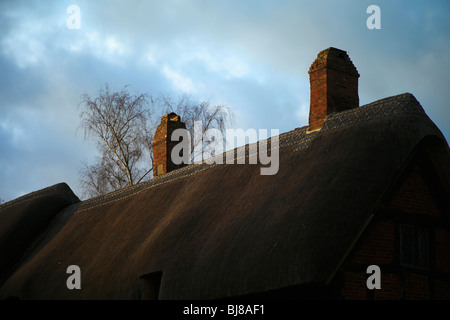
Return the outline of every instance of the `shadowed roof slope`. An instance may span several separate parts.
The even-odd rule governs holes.
[[[79,201],[67,184],[62,183],[28,194],[12,201],[6,203],[0,206],[0,284],[5,280],[7,276],[20,260],[33,243],[48,227],[51,222],[61,209],[69,205]]]
[[[26,298],[66,299],[139,299],[139,277],[148,273],[162,271],[160,299],[206,299],[230,297],[302,284],[327,284],[371,216],[388,187],[399,174],[412,151],[425,137],[434,136],[448,147],[440,131],[427,116],[412,94],[407,93],[377,101],[361,107],[329,115],[320,131],[307,134],[307,126],[279,135],[280,172],[271,176],[260,175],[260,165],[216,165],[194,164],[140,184],[100,197],[69,205],[58,214],[51,227],[29,256],[1,287],[0,296],[16,296]],[[66,267],[77,264],[82,271],[82,290],[67,290],[66,285]],[[0,225],[5,214],[0,206]]]

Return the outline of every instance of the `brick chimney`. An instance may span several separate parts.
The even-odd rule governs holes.
[[[310,80],[310,100],[309,131],[320,130],[326,118],[329,114],[359,107],[358,86],[358,82],[359,74],[346,52],[335,48],[331,47],[320,52],[315,60],[312,64],[309,70]]]
[[[158,126],[152,143],[153,151],[153,176],[155,177],[169,172],[182,167],[186,164],[175,165],[171,159],[171,154],[173,147],[179,143],[179,141],[171,141],[172,132],[180,128],[186,129],[185,123],[181,122],[181,117],[174,113],[171,113],[161,117],[161,122]]]

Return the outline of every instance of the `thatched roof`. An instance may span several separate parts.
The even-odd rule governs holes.
[[[320,132],[307,133],[307,126],[280,135],[280,165],[277,175],[260,175],[260,165],[221,164],[217,165],[194,164],[132,187],[79,203],[64,183],[40,192],[46,197],[26,196],[0,207],[0,236],[2,248],[0,261],[13,261],[15,268],[1,264],[3,284],[0,289],[0,297],[15,296],[23,298],[72,299],[80,298],[129,299],[139,298],[139,276],[162,270],[160,299],[203,299],[231,297],[303,284],[327,284],[367,223],[388,188],[400,173],[414,148],[426,137],[433,136],[445,147],[445,162],[449,159],[448,146],[440,131],[427,116],[418,102],[410,93],[384,99],[358,108],[328,116]],[[74,263],[82,270],[82,290],[68,290],[66,286],[66,268]],[[49,227],[33,223],[38,215],[47,223],[53,219]],[[26,243],[16,247],[17,238]],[[14,248],[18,254],[12,254],[6,247]]]

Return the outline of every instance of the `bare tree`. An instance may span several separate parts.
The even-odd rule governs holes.
[[[154,134],[148,129],[151,116],[151,110],[148,103],[152,99],[144,94],[131,95],[126,87],[119,92],[112,92],[107,84],[98,93],[97,97],[93,98],[87,94],[83,94],[80,106],[84,107],[80,115],[81,120],[80,128],[84,129],[85,138],[92,137],[97,140],[97,147],[100,154],[96,164],[92,165],[85,164],[81,172],[81,185],[85,196],[94,196],[103,194],[141,182],[151,172],[151,168],[145,169],[148,163],[152,163],[151,142]],[[145,158],[145,164],[142,163]]]
[[[0,205],[4,203],[6,202],[1,198],[0,199]]]
[[[100,89],[97,96],[93,98],[87,94],[83,95],[80,104],[82,108],[80,115],[81,122],[79,128],[83,128],[85,138],[94,138],[97,142],[97,147],[99,154],[95,163],[90,165],[85,162],[80,172],[80,181],[83,197],[88,198],[104,194],[151,179],[153,166],[152,143],[153,137],[160,118],[163,113],[174,112],[180,115],[188,130],[193,134],[194,120],[203,121],[203,131],[213,127],[224,132],[227,124],[232,124],[233,116],[230,110],[225,106],[220,105],[214,106],[209,102],[196,102],[190,95],[183,95],[174,101],[168,96],[161,96],[155,99],[147,94],[130,95],[126,86],[120,91],[111,91],[107,83],[104,88]]]
[[[212,128],[217,129],[223,133],[224,141],[215,143],[225,143],[225,132],[227,127],[234,124],[234,115],[230,109],[224,105],[212,105],[209,100],[200,102],[193,99],[191,95],[187,94],[182,94],[175,102],[171,97],[166,95],[161,97],[165,113],[174,112],[180,116],[182,120],[186,125],[186,129],[190,132],[192,141],[191,146],[191,158],[194,159],[196,155],[194,151],[198,144],[205,141],[201,139],[206,131]],[[202,123],[201,132],[194,132],[194,121],[198,121]],[[196,137],[199,133],[202,137]]]

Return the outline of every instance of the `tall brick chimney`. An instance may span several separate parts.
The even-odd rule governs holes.
[[[320,130],[326,118],[329,114],[359,107],[358,86],[358,82],[359,74],[346,52],[335,48],[331,47],[320,52],[315,60],[312,64],[309,70],[310,80],[310,103],[309,126],[309,131]]]
[[[153,176],[155,177],[169,172],[182,167],[186,164],[175,165],[171,159],[171,154],[173,147],[179,143],[179,141],[171,141],[172,132],[180,128],[186,129],[185,123],[181,122],[181,117],[174,113],[171,113],[161,117],[161,121],[156,130],[152,144],[153,150]]]

